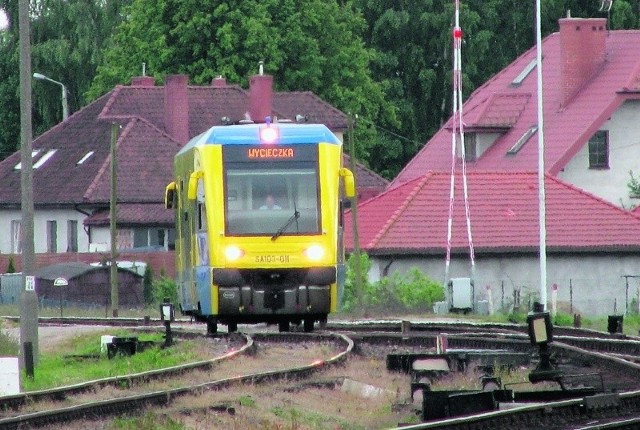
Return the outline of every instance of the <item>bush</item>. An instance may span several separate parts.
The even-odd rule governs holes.
[[[144,274],[143,283],[143,291],[144,301],[146,305],[150,305],[154,303],[153,284],[153,271],[150,265],[147,263]]]
[[[9,258],[8,262],[8,266],[6,270],[6,273],[16,273],[16,270],[15,263],[13,255],[10,255]]]
[[[354,255],[350,256],[347,262],[347,271],[345,285],[345,290],[342,303],[342,310],[349,312],[358,309],[375,309],[387,312],[392,311],[432,311],[432,306],[436,301],[443,300],[445,296],[444,288],[441,284],[431,279],[417,268],[412,268],[408,273],[402,274],[395,272],[392,276],[383,278],[379,281],[373,283],[369,282],[367,275],[372,263],[364,252],[361,256],[362,284],[362,291],[358,292],[356,286],[355,265],[356,261]]]
[[[165,298],[168,298],[171,303],[178,303],[179,300],[176,282],[172,279],[164,276],[152,282],[153,290],[153,297],[154,303],[158,304],[163,302]]]
[[[561,326],[573,326],[573,316],[569,314],[558,312],[555,317],[554,320],[554,325]]]
[[[445,296],[444,287],[439,283],[429,278],[417,268],[412,268],[407,274],[401,276],[399,282],[395,286],[395,291],[398,298],[407,308],[419,310],[431,310],[435,302],[444,300]]]

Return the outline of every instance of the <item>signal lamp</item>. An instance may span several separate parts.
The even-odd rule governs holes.
[[[275,143],[278,137],[278,130],[276,127],[268,126],[260,129],[260,139],[262,143],[270,144]]]
[[[234,245],[229,245],[225,250],[225,256],[228,262],[229,261],[235,261],[239,259],[244,256],[244,251],[238,247]]]

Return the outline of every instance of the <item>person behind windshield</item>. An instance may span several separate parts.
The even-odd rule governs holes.
[[[281,208],[280,206],[275,203],[275,199],[272,194],[268,194],[265,199],[265,204],[258,209],[263,210],[280,210]]]

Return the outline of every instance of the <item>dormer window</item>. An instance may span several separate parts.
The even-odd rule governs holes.
[[[608,130],[598,130],[591,138],[588,143],[589,159],[589,169],[609,169],[609,134]]]
[[[476,160],[478,155],[477,152],[477,133],[469,133],[464,135],[465,159],[466,162],[471,162]]]

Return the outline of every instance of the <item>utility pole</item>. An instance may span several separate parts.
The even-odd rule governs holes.
[[[110,258],[111,262],[110,269],[111,299],[112,317],[117,318],[118,316],[119,299],[118,282],[117,259],[117,247],[116,224],[117,212],[116,208],[117,188],[117,174],[116,145],[118,137],[118,133],[119,125],[114,122],[111,128],[111,145],[110,149],[111,155],[111,180],[110,211],[110,230],[111,252]]]
[[[20,64],[19,68],[20,76],[20,117],[21,139],[21,231],[23,287],[20,304],[20,336],[21,350],[20,361],[21,367],[32,371],[29,376],[33,377],[33,364],[38,362],[39,355],[38,340],[38,303],[35,288],[35,279],[33,275],[35,267],[34,232],[33,172],[32,167],[32,156],[31,67],[29,0],[19,0],[19,28]]]
[[[355,287],[357,300],[360,306],[365,306],[364,297],[362,274],[361,253],[359,241],[358,214],[358,204],[357,191],[352,199],[352,204],[351,211],[352,215],[353,237],[353,244],[354,248],[353,252],[355,265],[354,269],[355,273]],[[350,166],[351,170],[354,174],[354,178],[358,176],[356,174],[357,164],[353,136],[354,124],[357,114],[354,118],[350,116],[349,121],[349,144]],[[356,185],[356,192],[357,190],[357,183]]]

